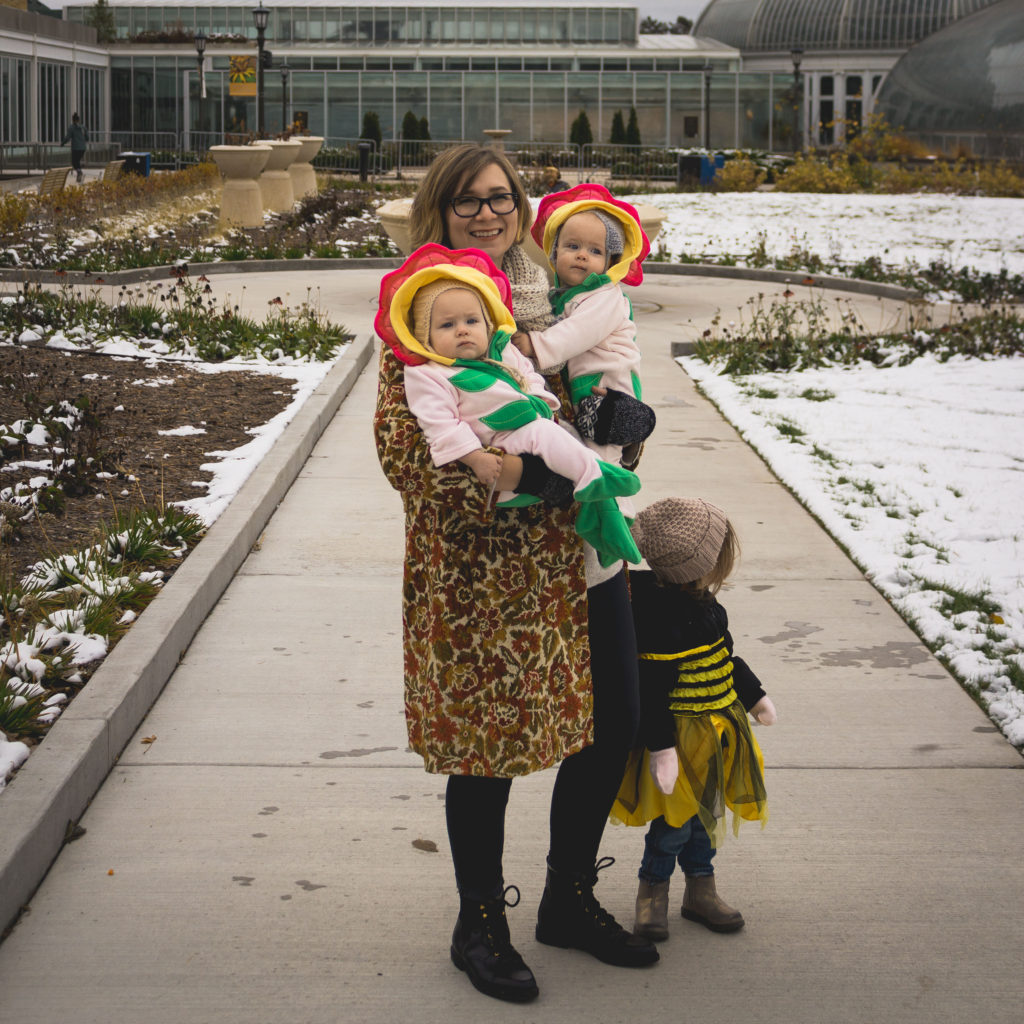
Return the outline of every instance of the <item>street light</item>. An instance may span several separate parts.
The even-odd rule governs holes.
[[[203,64],[204,53],[206,48],[207,38],[204,30],[201,28],[194,33],[194,44],[197,55],[197,66],[199,79],[200,97],[197,107],[197,113],[200,130],[202,130],[203,121],[202,116],[203,101],[206,97],[206,91]]]
[[[796,46],[790,50],[794,73],[793,134],[794,152],[800,152],[800,110],[802,95],[802,81],[800,69],[804,51],[802,47]]]
[[[287,109],[287,91],[290,69],[286,63],[281,65],[280,69],[282,88],[282,132],[286,132],[288,128]]]
[[[257,134],[260,139],[264,137],[264,54],[265,35],[270,11],[261,5],[252,11],[257,34],[258,59],[257,66]]]
[[[704,84],[704,149],[710,151],[710,90],[713,66],[707,59],[702,69]]]

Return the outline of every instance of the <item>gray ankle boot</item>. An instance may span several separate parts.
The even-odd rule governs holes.
[[[682,917],[699,923],[716,932],[733,932],[743,927],[744,921],[741,913],[728,905],[717,894],[714,875],[687,876],[683,902],[681,910]]]
[[[652,941],[665,941],[668,937],[668,899],[670,880],[654,883],[641,880],[637,892],[635,912],[634,934],[640,935]]]

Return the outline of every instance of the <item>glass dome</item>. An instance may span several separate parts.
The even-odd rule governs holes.
[[[889,74],[880,91],[875,108],[891,125],[915,133],[945,132],[1024,133],[1024,10],[1019,0],[999,0],[993,5],[935,34],[904,54]]]
[[[807,50],[905,49],[954,21],[992,4],[997,0],[711,0],[696,24],[693,34],[726,43],[743,51],[788,51],[797,44]]]

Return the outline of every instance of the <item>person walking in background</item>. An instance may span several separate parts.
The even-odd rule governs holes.
[[[767,821],[762,753],[746,719],[748,711],[763,726],[776,722],[776,710],[752,670],[734,653],[726,612],[714,596],[731,573],[739,552],[733,529],[723,510],[700,498],[667,498],[639,512],[633,525],[634,537],[651,570],[629,572],[640,665],[641,695],[641,738],[645,746],[632,755],[611,816],[628,825],[650,824],[640,869],[634,932],[657,942],[668,938],[667,908],[670,879],[677,861],[686,878],[681,915],[716,932],[734,932],[745,924],[742,915],[717,896],[712,859],[724,836],[725,807],[731,808],[736,832],[741,819]]]
[[[86,151],[88,139],[88,131],[81,123],[79,114],[75,112],[64,136],[61,141],[61,145],[66,145],[70,142],[72,168],[76,175],[76,182],[81,183],[84,177],[82,164]]]

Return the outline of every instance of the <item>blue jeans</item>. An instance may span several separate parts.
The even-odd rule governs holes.
[[[705,876],[714,874],[712,862],[715,852],[708,835],[698,816],[694,816],[681,827],[669,826],[663,816],[653,820],[645,839],[645,851],[638,877],[653,884],[669,880],[677,861],[686,876]]]

